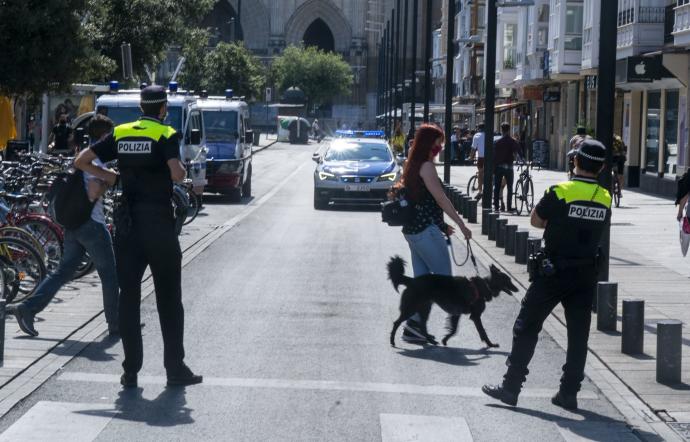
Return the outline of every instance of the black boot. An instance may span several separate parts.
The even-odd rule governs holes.
[[[203,377],[200,375],[196,375],[184,364],[180,369],[173,372],[168,372],[167,377],[167,386],[184,386],[198,384],[203,382]]]
[[[129,373],[125,372],[121,377],[120,381],[121,385],[125,388],[136,388],[138,385],[138,377],[136,373]]]
[[[513,392],[505,388],[501,385],[493,385],[487,384],[482,387],[482,391],[487,395],[504,403],[508,405],[515,406],[517,405],[519,392]]]
[[[567,410],[578,410],[577,396],[573,394],[573,395],[563,393],[563,392],[559,391],[556,395],[553,396],[551,400],[552,404],[558,406]]]

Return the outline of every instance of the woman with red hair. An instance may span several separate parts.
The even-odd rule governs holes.
[[[443,148],[444,132],[435,125],[424,124],[417,131],[405,165],[401,181],[397,186],[397,190],[404,188],[404,196],[414,207],[414,216],[410,222],[403,226],[402,231],[411,251],[413,272],[415,277],[430,273],[446,275],[452,275],[451,263],[445,236],[451,236],[455,231],[453,227],[445,223],[443,215],[444,211],[457,225],[466,239],[471,239],[471,231],[467,228],[450,201],[445,194],[433,161]],[[426,324],[431,307],[414,315],[405,325],[402,338],[406,342],[422,344],[429,342],[435,344],[435,338],[427,333]]]

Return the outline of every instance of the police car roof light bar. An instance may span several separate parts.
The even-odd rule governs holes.
[[[115,80],[113,80],[109,82],[109,89],[111,93],[117,93],[119,89],[119,82]]]
[[[200,93],[200,97],[203,98],[208,98],[208,92],[206,90],[202,90]]]
[[[234,93],[233,89],[229,89],[231,88],[225,90],[225,98],[229,100],[233,98]]]
[[[178,83],[175,81],[170,81],[169,84],[169,92],[172,93],[177,93],[178,91]]]

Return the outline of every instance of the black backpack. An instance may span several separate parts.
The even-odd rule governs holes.
[[[55,219],[58,223],[68,229],[75,229],[81,226],[90,219],[91,213],[96,202],[89,201],[84,182],[83,170],[73,169],[59,175],[54,181],[50,191],[49,199],[52,205]]]
[[[393,200],[382,203],[381,206],[382,221],[390,226],[403,226],[411,222],[415,214],[415,209],[414,204],[405,199],[405,190],[403,188],[397,190],[396,194]]]

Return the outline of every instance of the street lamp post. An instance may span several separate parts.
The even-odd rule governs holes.
[[[383,103],[382,112],[384,116],[384,130],[387,134],[389,124],[388,105],[388,82],[390,66],[389,61],[389,44],[390,22],[388,22],[385,29],[384,34],[384,52],[383,56],[384,68],[384,73],[382,93],[383,97]]]
[[[426,0],[426,13],[425,34],[426,42],[424,61],[425,59],[424,78],[424,117],[423,121],[427,124],[430,120],[430,108],[431,80],[431,65],[433,32],[432,27],[432,16],[433,0]]]
[[[389,99],[388,103],[389,105],[388,111],[389,115],[388,124],[389,124],[387,129],[389,138],[392,136],[393,118],[394,97],[393,92],[394,83],[395,61],[394,55],[395,39],[394,37],[395,33],[395,9],[391,13],[389,39],[389,80],[387,92]]]
[[[408,0],[404,0],[404,12],[403,29],[402,52],[402,62],[401,75],[402,79],[401,84],[402,84],[401,103],[401,114],[400,118],[401,122],[401,127],[404,117],[402,111],[405,102],[406,96],[406,84],[405,80],[406,72],[407,44],[408,28],[409,14],[408,7],[409,3]]]
[[[400,70],[401,65],[400,60],[400,41],[401,19],[401,0],[397,0],[396,7],[396,15],[395,38],[395,71],[393,89],[394,87],[394,123],[393,130],[395,130],[395,126],[397,125],[398,119],[397,111],[400,104],[400,95],[398,91],[398,86],[400,82],[401,71]]]
[[[453,82],[453,76],[454,68],[453,64],[454,58],[454,47],[455,0],[448,0],[448,6],[446,50],[446,73],[445,96],[445,133],[444,166],[444,182],[450,184],[452,153],[451,141],[452,121]]]
[[[597,102],[596,135],[598,140],[606,146],[606,164],[600,181],[610,192],[612,188],[612,177],[611,173],[612,163],[612,154],[614,123],[614,114],[611,110],[615,108],[615,75],[616,61],[617,27],[618,2],[612,1],[601,1],[600,6],[600,28]],[[600,280],[607,281],[609,277],[610,227],[610,222],[602,240],[602,264],[600,268]]]
[[[493,141],[495,101],[496,52],[497,26],[497,9],[496,0],[487,0],[487,40],[485,54],[485,117],[484,122],[485,126],[484,139],[484,173],[482,201],[482,207],[487,209],[491,208],[492,189],[493,179]]]
[[[413,10],[412,17],[413,21],[412,32],[412,45],[411,68],[411,90],[410,123],[410,128],[408,138],[411,139],[415,136],[415,127],[416,121],[415,117],[416,109],[416,78],[417,56],[417,34],[418,12],[418,0],[413,0]]]

